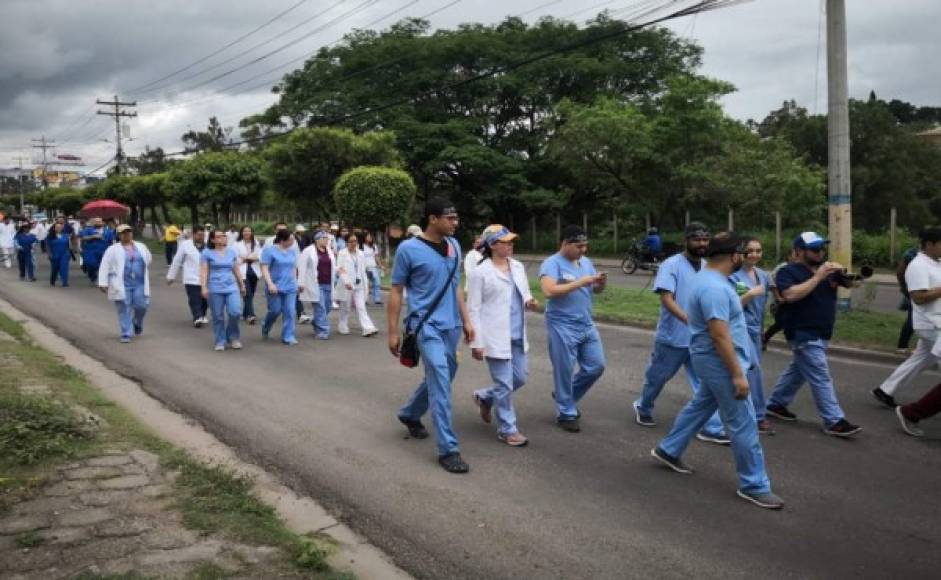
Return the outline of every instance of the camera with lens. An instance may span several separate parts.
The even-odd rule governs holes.
[[[863,265],[858,273],[848,272],[846,268],[837,273],[837,279],[839,283],[846,285],[872,277],[874,271],[872,267],[868,265]]]

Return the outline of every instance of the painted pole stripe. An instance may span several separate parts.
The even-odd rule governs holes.
[[[851,204],[851,195],[847,194],[843,195],[833,195],[828,197],[828,205],[847,205]]]

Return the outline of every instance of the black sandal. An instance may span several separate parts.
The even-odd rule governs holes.
[[[417,439],[424,439],[428,437],[429,433],[421,422],[407,419],[402,417],[398,417],[399,421],[406,426],[411,437]]]
[[[459,453],[455,452],[439,457],[438,462],[444,469],[450,473],[461,474],[469,472],[469,465],[463,461]]]

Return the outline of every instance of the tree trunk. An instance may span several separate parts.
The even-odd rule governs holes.
[[[194,228],[199,224],[199,220],[198,205],[194,203],[190,205],[190,209],[192,226]]]
[[[163,223],[168,225],[172,223],[172,220],[169,214],[169,210],[165,202],[161,202],[160,207],[163,218]]]

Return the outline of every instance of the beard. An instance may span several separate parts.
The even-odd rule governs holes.
[[[686,250],[689,255],[695,256],[701,258],[705,256],[706,246],[695,246],[688,244],[686,246]]]
[[[811,255],[807,254],[809,255],[805,255],[805,260],[808,265],[815,266],[820,266],[827,260],[825,255],[818,257],[815,255]]]

